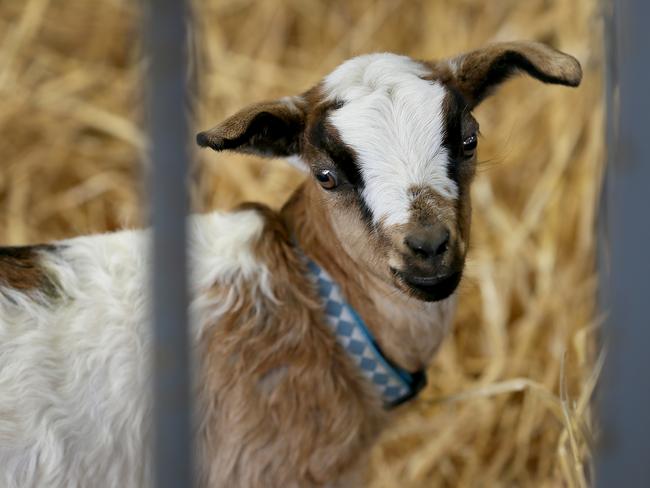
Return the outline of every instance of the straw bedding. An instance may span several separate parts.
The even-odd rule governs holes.
[[[326,1],[310,0],[195,0],[196,23],[192,38],[192,65],[197,87],[194,108],[196,128],[206,128],[248,102],[301,92],[347,57],[370,51],[395,51],[421,58],[443,57],[493,41],[523,38],[546,42],[579,57],[585,70],[584,84],[576,90],[542,85],[528,79],[514,79],[475,112],[482,131],[479,172],[474,188],[473,240],[455,328],[429,371],[430,383],[419,400],[402,410],[371,455],[372,487],[475,486],[584,486],[592,484],[591,463],[596,430],[590,403],[601,361],[594,342],[598,319],[595,312],[594,225],[603,162],[601,80],[601,29],[596,0],[501,0],[391,0]],[[141,59],[136,4],[127,0],[8,0],[0,5],[0,244],[23,244],[141,224],[144,213],[140,198],[146,143],[142,121]],[[192,173],[193,204],[197,211],[230,207],[244,200],[260,200],[278,208],[303,176],[282,162],[194,151],[196,163]]]

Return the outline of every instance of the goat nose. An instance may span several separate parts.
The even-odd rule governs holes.
[[[449,230],[443,225],[433,225],[435,226],[426,227],[419,229],[407,235],[404,242],[409,249],[418,257],[422,259],[431,259],[443,255],[447,250],[449,242],[450,236]]]

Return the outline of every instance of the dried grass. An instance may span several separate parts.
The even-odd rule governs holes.
[[[403,410],[372,454],[373,487],[468,486],[589,486],[596,429],[589,401],[602,363],[595,350],[594,218],[602,170],[601,29],[596,0],[542,0],[486,2],[475,0],[359,0],[354,2],[305,0],[196,0],[195,66],[199,85],[196,107],[197,127],[205,128],[250,101],[300,92],[348,56],[369,51],[390,50],[425,58],[445,56],[495,40],[526,38],[548,42],[579,57],[586,71],[583,85],[576,90],[541,85],[525,79],[512,81],[476,112],[482,125],[481,164],[473,194],[475,209],[472,249],[454,331],[430,370],[430,384],[419,401]],[[0,244],[24,244],[140,223],[139,180],[146,141],[142,129],[137,13],[129,0],[8,1],[0,3]],[[249,198],[279,206],[302,177],[284,164],[231,155],[196,152],[198,164],[192,178],[196,209],[226,208]]]

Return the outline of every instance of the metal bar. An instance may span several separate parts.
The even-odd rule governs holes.
[[[145,46],[148,57],[147,112],[152,170],[150,185],[151,220],[153,229],[152,255],[153,269],[153,314],[155,345],[154,370],[154,421],[153,440],[154,478],[156,487],[192,487],[190,367],[187,312],[188,308],[186,250],[186,217],[188,209],[188,197],[186,188],[188,125],[186,117],[186,6],[183,0],[148,0],[144,14]]]
[[[603,4],[606,16],[606,46],[607,50],[606,79],[608,115],[607,137],[608,147],[608,166],[603,196],[599,228],[600,301],[606,316],[604,335],[608,356],[604,372],[601,411],[602,437],[597,466],[597,485],[603,487],[650,487],[650,462],[648,456],[648,441],[650,435],[650,297],[648,284],[650,277],[650,139],[647,128],[647,115],[650,111],[650,68],[647,55],[650,37],[647,21],[650,17],[650,3],[645,0],[606,0]]]

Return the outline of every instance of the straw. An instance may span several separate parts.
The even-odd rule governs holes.
[[[586,486],[593,483],[592,460],[598,433],[590,401],[603,363],[595,341],[600,318],[595,313],[594,224],[603,166],[603,130],[601,26],[597,0],[506,0],[495,2],[472,0],[329,0],[196,0],[192,66],[196,74],[195,128],[206,129],[249,102],[302,92],[347,57],[364,52],[395,51],[426,59],[453,55],[494,41],[527,38],[545,42],[578,56],[586,73],[582,86],[574,90],[522,78],[510,81],[475,112],[481,128],[479,172],[473,189],[474,212],[471,249],[454,329],[429,370],[430,384],[415,403],[400,409],[370,455],[371,487],[488,486]],[[29,0],[0,2],[0,168],[0,244],[24,244],[139,225],[144,221],[140,193],[143,149],[141,74],[137,3],[126,0],[72,1]],[[284,163],[196,150],[192,182],[194,210],[228,209],[244,200],[260,200],[278,209],[304,176]]]

